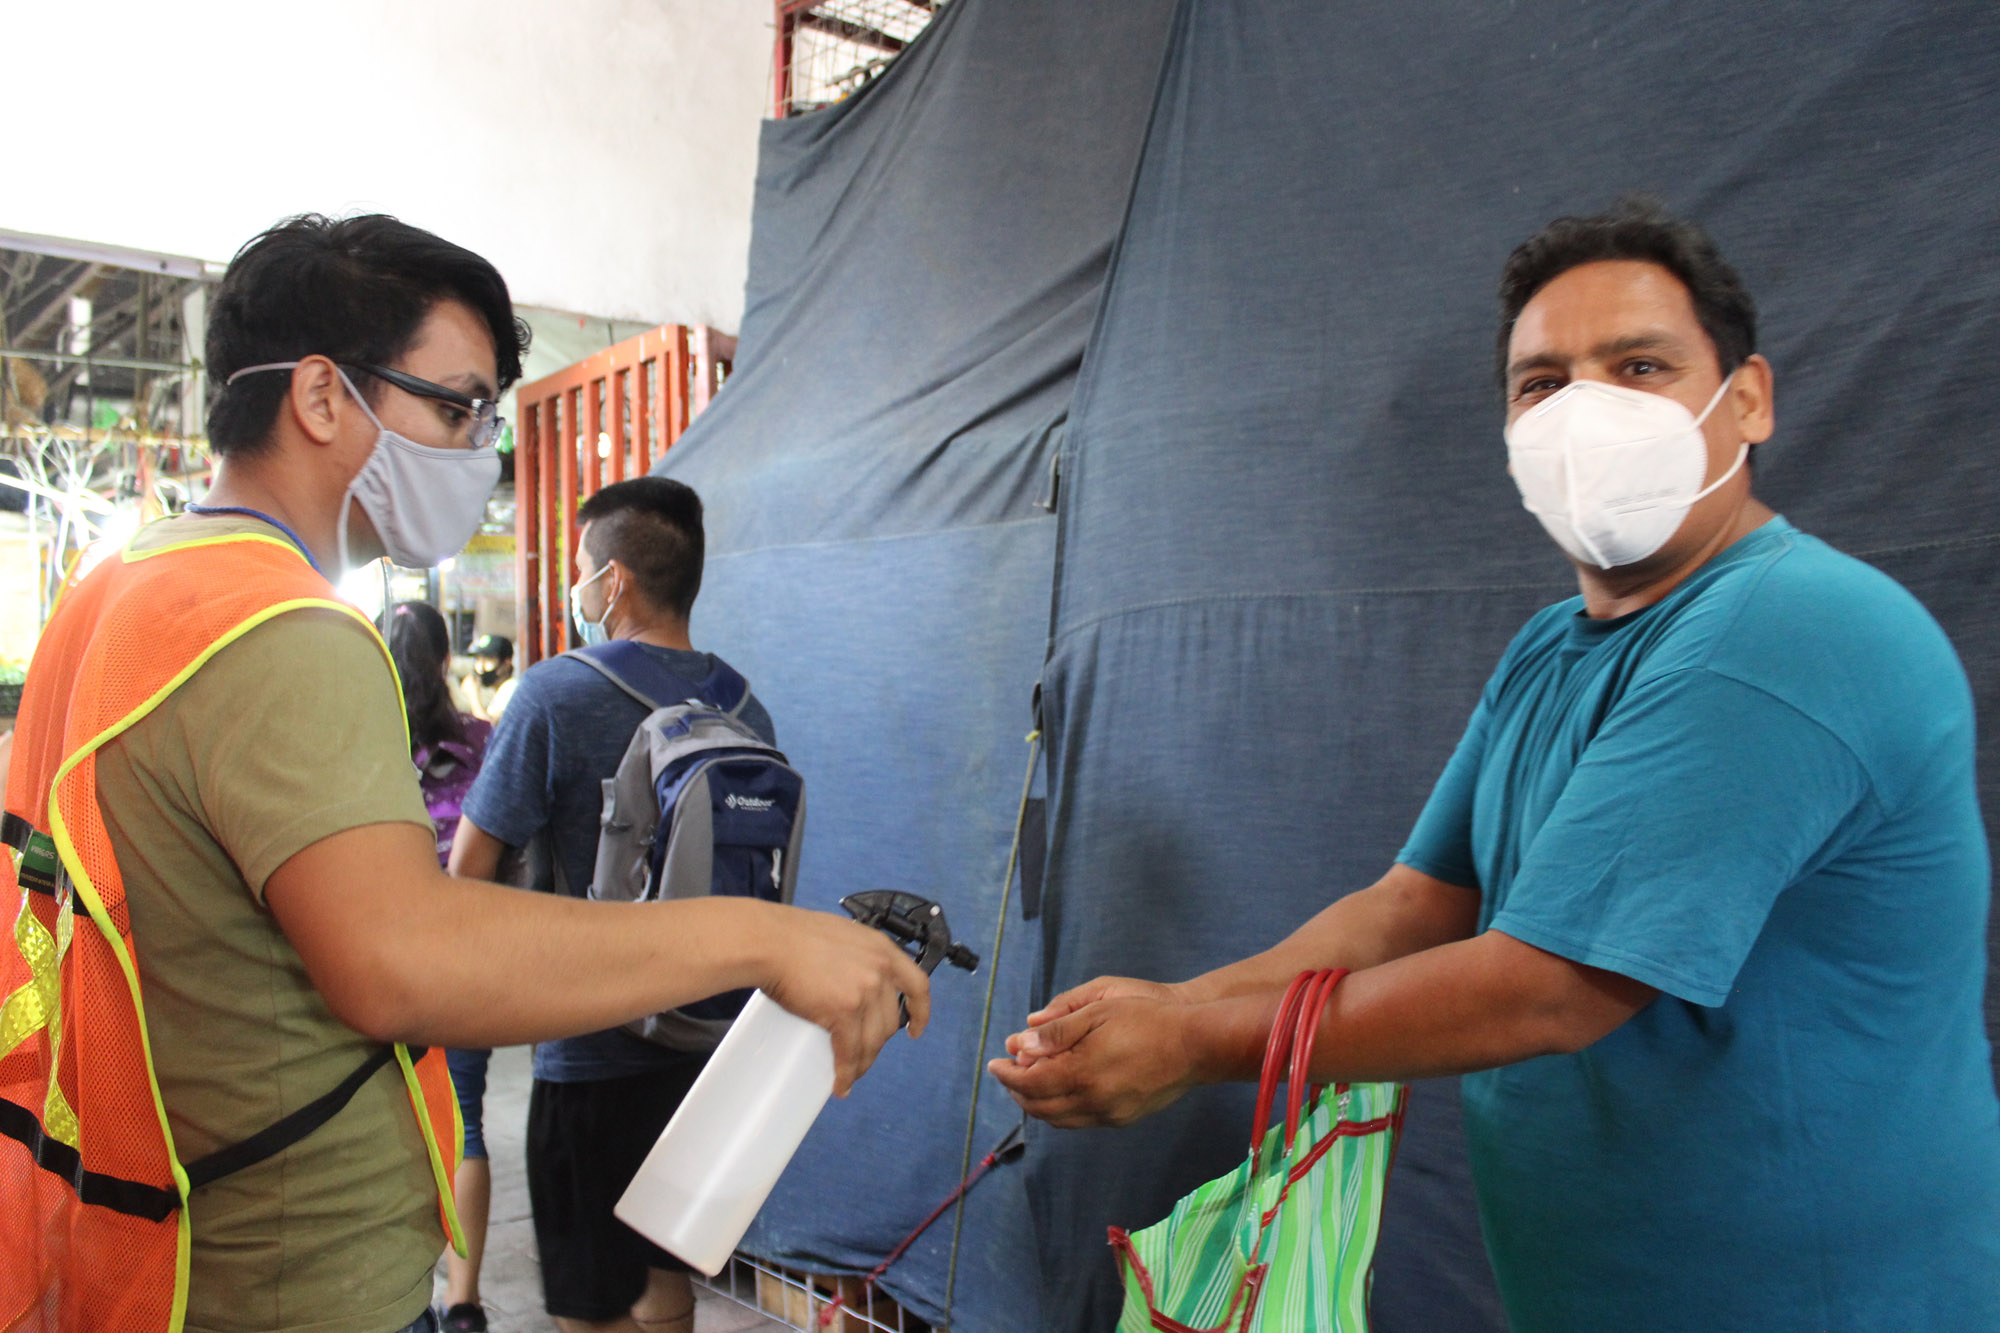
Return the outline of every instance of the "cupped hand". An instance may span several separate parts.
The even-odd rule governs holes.
[[[1028,1029],[1011,1035],[1006,1039],[1006,1049],[1018,1064],[1026,1066],[1062,1048],[1055,1043],[1064,1032],[1082,1033],[1080,1029],[1050,1029],[1054,1021],[1099,1001],[1120,998],[1146,999],[1164,1002],[1182,1000],[1181,987],[1133,978],[1105,976],[1097,978],[1057,995],[1041,1008],[1027,1016]],[[1031,1044],[1028,1037],[1038,1034],[1041,1039]]]
[[[1195,1064],[1188,1046],[1183,1002],[1172,995],[1127,993],[1089,1001],[1008,1040],[1013,1057],[991,1060],[987,1068],[1027,1113],[1058,1127],[1123,1126],[1170,1104],[1197,1082]]]
[[[900,1025],[899,997],[907,1004],[911,1037],[921,1036],[929,1016],[929,977],[883,933],[842,916],[786,907],[784,928],[774,943],[773,974],[762,987],[781,1007],[826,1029],[832,1037],[835,1061],[835,1096],[844,1098]]]

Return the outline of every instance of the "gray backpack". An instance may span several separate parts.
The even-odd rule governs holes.
[[[739,717],[751,691],[742,676],[719,661],[692,700],[661,704],[685,685],[635,643],[616,641],[570,652],[651,711],[635,732],[614,776],[604,781],[598,850],[587,898],[622,903],[733,894],[789,904],[793,899],[805,813],[804,781],[781,752],[758,737]],[[634,1034],[676,1050],[712,1052],[749,996],[747,989],[709,998],[625,1025]]]

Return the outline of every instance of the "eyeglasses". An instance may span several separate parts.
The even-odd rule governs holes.
[[[471,397],[461,392],[397,370],[368,363],[343,363],[349,370],[357,370],[376,377],[411,394],[456,406],[465,410],[470,416],[469,440],[474,449],[489,447],[498,439],[506,424],[505,419],[498,415],[499,404],[497,400]]]

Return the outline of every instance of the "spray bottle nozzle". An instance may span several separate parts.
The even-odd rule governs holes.
[[[854,893],[842,898],[840,903],[858,922],[881,930],[905,948],[920,968],[930,975],[942,961],[972,973],[980,964],[978,955],[954,940],[940,905],[913,894],[897,891],[879,890]]]

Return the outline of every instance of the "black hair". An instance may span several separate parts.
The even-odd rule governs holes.
[[[451,699],[444,673],[450,657],[449,633],[442,614],[427,602],[407,601],[394,605],[387,642],[402,684],[413,755],[445,741],[466,741],[465,727]]]
[[[210,301],[204,367],[209,379],[208,429],[211,451],[221,455],[251,455],[266,447],[290,379],[281,373],[255,374],[228,385],[231,374],[246,367],[323,355],[339,363],[396,364],[437,302],[456,299],[481,316],[492,336],[501,391],[519,379],[530,330],[515,317],[505,281],[488,260],[426,231],[380,213],[339,219],[309,213],[285,220],[250,241],[237,253]],[[372,377],[350,371],[358,390],[373,400],[380,389]]]
[[[688,619],[701,585],[705,544],[702,503],[693,488],[667,478],[649,476],[610,484],[587,499],[578,510],[578,526],[589,524],[583,545],[600,565],[615,559],[629,571],[648,603]]]
[[[1503,311],[1498,340],[1498,372],[1504,389],[1510,337],[1521,311],[1539,290],[1568,270],[1593,262],[1627,260],[1653,263],[1673,274],[1689,292],[1697,320],[1713,345],[1722,375],[1728,376],[1756,351],[1756,313],[1754,303],[1736,270],[1723,260],[1714,242],[1697,224],[1671,215],[1657,199],[1644,195],[1627,195],[1606,212],[1590,217],[1559,217],[1514,250],[1504,265],[1499,292]]]

